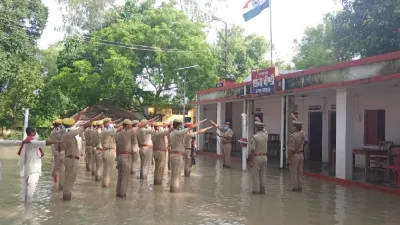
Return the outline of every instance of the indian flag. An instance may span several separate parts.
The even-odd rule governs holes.
[[[244,5],[243,10],[244,10],[243,17],[246,22],[260,14],[264,9],[269,8],[270,4],[269,0],[247,0],[246,4]]]

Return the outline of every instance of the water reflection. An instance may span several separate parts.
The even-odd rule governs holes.
[[[251,195],[251,180],[248,172],[242,172],[239,165],[234,165],[232,169],[223,169],[221,162],[206,158],[199,158],[197,165],[193,166],[192,176],[188,178],[181,177],[182,193],[169,194],[169,179],[170,173],[166,170],[162,186],[153,186],[153,177],[151,172],[147,180],[139,180],[138,175],[132,176],[129,185],[126,199],[115,198],[116,170],[113,171],[111,188],[102,188],[100,182],[95,182],[92,176],[86,172],[82,162],[73,191],[73,198],[71,202],[62,202],[62,195],[52,183],[51,172],[51,163],[49,158],[43,159],[43,175],[40,179],[33,203],[27,207],[21,202],[23,198],[24,182],[18,175],[17,162],[17,157],[6,157],[1,158],[3,169],[3,179],[0,185],[0,224],[14,225],[29,224],[54,225],[54,224],[79,225],[94,224],[98,225],[121,224],[218,224],[257,225],[261,224],[282,225],[337,224],[350,225],[397,225],[400,221],[398,210],[399,197],[360,189],[353,189],[313,180],[306,179],[303,193],[291,193],[290,178],[288,173],[269,168],[267,174],[267,195]]]

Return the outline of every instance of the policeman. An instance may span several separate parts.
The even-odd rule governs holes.
[[[266,126],[262,123],[257,121],[254,124],[257,131],[253,136],[251,140],[250,164],[252,177],[253,189],[253,194],[265,194],[266,178],[267,163],[268,135],[267,131],[263,128]]]
[[[289,166],[291,177],[293,187],[292,190],[294,192],[301,192],[302,190],[303,171],[304,161],[304,155],[303,157],[304,149],[305,135],[303,131],[302,132],[302,127],[303,123],[301,121],[295,120],[293,123],[292,133],[289,138],[288,155],[289,162]]]

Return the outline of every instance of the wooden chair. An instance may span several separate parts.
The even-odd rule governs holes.
[[[374,171],[375,180],[376,178],[377,180],[379,170],[381,172],[386,172],[387,167],[390,165],[391,151],[391,147],[393,144],[393,142],[391,141],[380,141],[379,144],[379,149],[383,151],[387,150],[387,154],[385,155],[372,155],[370,156],[369,165],[370,165],[369,168]]]

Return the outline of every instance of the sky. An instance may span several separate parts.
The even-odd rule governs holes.
[[[334,3],[334,0],[271,0],[272,22],[272,42],[274,46],[274,60],[277,57],[290,63],[293,56],[293,40],[301,38],[304,30],[308,27],[314,26],[322,22],[323,16],[327,13],[340,10],[341,6]],[[245,23],[242,16],[243,12],[243,7],[247,0],[226,0],[215,15],[228,23],[228,26],[232,24],[244,26],[246,34],[256,33],[270,40],[270,9],[266,9],[260,15]],[[47,25],[39,42],[39,47],[43,49],[56,42],[63,39],[64,34],[54,29],[62,25],[62,18],[56,0],[42,0],[45,5],[49,8],[49,16]],[[215,32],[209,32],[208,40],[212,41],[216,36]],[[222,28],[224,25],[220,22],[214,21],[213,26]],[[123,0],[117,0],[117,2],[123,2]]]

